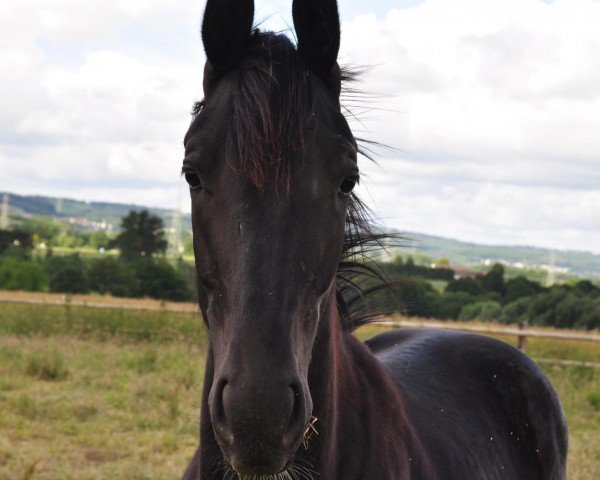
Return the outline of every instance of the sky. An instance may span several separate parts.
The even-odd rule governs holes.
[[[339,0],[343,34],[339,63],[369,67],[358,86],[371,96],[366,109],[353,108],[360,120],[351,122],[357,134],[395,147],[382,153],[377,165],[361,161],[364,178],[359,190],[384,224],[402,231],[413,231],[490,244],[525,244],[559,249],[600,250],[600,0]],[[198,33],[204,0],[23,0],[4,3],[0,17],[0,92],[0,191],[130,203],[190,211],[185,187],[179,173],[183,155],[182,138],[189,124],[192,104],[202,98],[202,71],[205,58]],[[282,30],[291,25],[291,0],[256,0],[256,18],[265,29]]]

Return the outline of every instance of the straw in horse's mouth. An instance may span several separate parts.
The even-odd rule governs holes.
[[[305,431],[303,435],[302,441],[303,447],[304,445],[305,450],[308,449],[309,445],[309,441],[314,434],[318,435],[318,432],[315,426],[318,420],[318,418],[314,416],[312,416],[310,422]]]

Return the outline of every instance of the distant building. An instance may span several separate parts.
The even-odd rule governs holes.
[[[454,271],[454,278],[457,279],[468,277],[476,277],[480,273],[468,267],[464,266],[451,266],[453,267],[449,267]]]

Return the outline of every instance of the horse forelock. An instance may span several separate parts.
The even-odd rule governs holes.
[[[307,68],[291,42],[285,35],[255,30],[249,42],[244,57],[237,71],[236,85],[231,98],[231,114],[227,137],[226,156],[232,167],[260,189],[274,185],[289,190],[292,162],[303,157],[305,132],[314,108],[314,97],[311,85],[307,80]]]

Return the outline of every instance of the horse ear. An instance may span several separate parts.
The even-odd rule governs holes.
[[[293,0],[293,19],[298,41],[298,52],[311,69],[316,70],[319,74],[331,75],[333,70],[337,65],[337,58],[340,46],[340,23],[338,9],[336,0]]]
[[[250,36],[254,17],[254,0],[208,0],[205,9],[202,26],[202,38],[207,58],[214,70],[221,70],[233,67],[241,60],[244,48]]]

